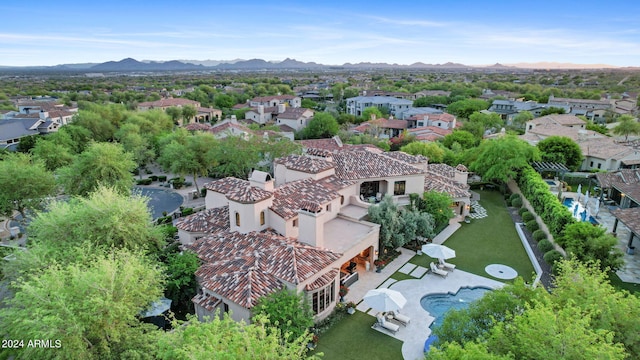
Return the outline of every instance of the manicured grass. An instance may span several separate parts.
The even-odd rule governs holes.
[[[345,359],[349,360],[374,359],[402,359],[402,341],[396,339],[371,328],[372,324],[375,322],[375,318],[357,310],[353,315],[347,316],[319,337],[318,345],[313,353],[324,352],[324,359]]]
[[[521,241],[516,231],[515,226],[508,212],[502,195],[496,191],[478,191],[480,195],[480,203],[487,211],[488,216],[481,219],[472,219],[470,224],[463,223],[461,228],[456,231],[444,244],[456,251],[456,257],[446,261],[457,265],[456,269],[460,269],[478,275],[491,278],[484,270],[488,264],[503,264],[514,268],[527,282],[531,282],[535,276],[533,267],[525,251]],[[429,268],[429,262],[437,261],[425,255],[413,257],[409,262]]]

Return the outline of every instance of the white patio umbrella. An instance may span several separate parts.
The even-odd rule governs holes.
[[[598,198],[596,197],[594,198],[595,204],[594,213],[596,217],[598,215],[600,207],[600,202]]]
[[[585,208],[588,207],[588,204],[590,200],[589,194],[589,190],[588,189],[585,195],[585,205],[584,203]]]
[[[456,257],[455,250],[443,245],[430,243],[422,246],[422,252],[427,255],[433,258],[442,259],[448,259]]]
[[[581,193],[581,184],[579,184],[577,189],[577,193],[578,199],[576,200],[580,201]]]
[[[400,292],[385,288],[380,288],[378,289],[373,289],[368,291],[363,298],[366,304],[372,308],[380,312],[397,311],[403,308],[408,300],[404,297]]]

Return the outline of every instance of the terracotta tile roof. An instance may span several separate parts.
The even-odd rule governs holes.
[[[470,192],[466,189],[466,187],[450,179],[434,173],[430,173],[425,176],[425,182],[424,191],[434,191],[441,192],[449,194],[453,198],[463,198],[471,196]]]
[[[277,114],[276,118],[286,119],[297,120],[304,117],[303,115],[307,112],[309,111],[310,112],[309,116],[313,116],[313,112],[309,109],[305,108],[297,108],[287,107],[283,113]]]
[[[429,164],[427,168],[428,172],[437,174],[444,177],[452,179],[455,175],[455,168],[452,167],[446,164]]]
[[[209,131],[214,134],[218,134],[231,129],[234,129],[240,132],[251,133],[251,130],[247,127],[243,125],[237,123],[233,123],[229,121],[225,122],[219,123],[211,127]]]
[[[617,189],[620,193],[625,194],[625,196],[634,202],[640,204],[640,183],[622,183],[620,182],[612,184],[613,188]]]
[[[389,157],[367,151],[341,151],[333,154],[337,177],[346,180],[352,180],[372,178],[380,178],[418,174],[422,173],[422,170],[416,167]]]
[[[428,161],[427,157],[420,155],[411,155],[407,153],[400,151],[394,151],[390,152],[385,152],[381,155],[387,156],[406,163],[411,164],[422,164]]]
[[[206,310],[212,312],[210,311],[214,311],[217,306],[221,303],[221,300],[207,294],[197,294],[197,295],[193,297],[191,301],[195,304],[200,306]]]
[[[287,125],[278,125],[278,126],[282,132],[295,132],[295,129]]]
[[[285,220],[294,219],[298,214],[298,210],[302,209],[302,204],[306,202],[314,202],[322,205],[332,200],[341,197],[338,193],[325,186],[320,182],[310,178],[286,183],[274,190],[275,194],[272,205],[270,209]]]
[[[408,127],[408,123],[406,120],[394,119],[380,119],[383,120],[380,126],[383,128],[396,129],[407,129]]]
[[[468,168],[464,165],[462,164],[458,164],[455,168],[456,170],[464,172],[468,172]]]
[[[630,208],[618,209],[612,210],[611,213],[613,215],[628,227],[636,236],[640,236],[640,207]]]
[[[243,234],[236,232],[221,232],[203,237],[188,247],[193,249],[204,263],[195,273],[203,287],[246,308],[252,308],[261,297],[281,289],[284,282],[298,284],[322,272],[329,266],[340,258],[341,254],[300,243],[292,239],[285,238],[268,231]]]
[[[305,288],[306,291],[312,291],[321,288],[336,280],[335,279],[339,273],[339,269],[333,269],[327,273],[324,274],[315,280],[311,283],[307,284]]]
[[[329,151],[334,152],[332,151],[340,150],[347,145],[342,143],[339,138],[337,139],[335,138],[325,139],[297,140],[303,147]]]
[[[326,188],[334,191],[338,191],[350,186],[356,183],[355,181],[339,179],[334,175],[323,178],[317,181],[317,183]]]
[[[196,107],[196,108],[200,107],[200,103],[196,101],[191,100],[182,98],[165,98],[167,99],[162,99],[155,101],[138,103],[138,107],[162,107],[183,106],[190,105]]]
[[[225,207],[212,208],[181,218],[176,222],[175,226],[179,229],[190,232],[203,232],[212,233],[230,229],[229,218],[229,210],[228,206],[223,206]]]
[[[586,125],[585,121],[572,114],[552,114],[533,119],[528,122],[532,123],[537,125],[535,126],[546,124],[554,124],[563,126],[578,125]]]
[[[316,158],[309,156],[294,155],[290,155],[285,157],[279,158],[274,161],[277,164],[281,164],[292,170],[299,171],[307,173],[315,174],[334,168],[334,164],[332,162],[321,159]]]
[[[249,185],[249,181],[236,178],[232,177],[225,177],[227,178],[218,179],[205,184],[205,188],[208,190],[217,192],[225,195],[234,189],[240,187],[245,187]]]
[[[613,172],[601,173],[596,173],[596,177],[599,183],[602,188],[610,188],[612,184],[619,183],[640,183],[640,169],[621,169]]]
[[[183,127],[186,128],[184,129],[191,131],[208,131],[211,129],[211,125],[203,123],[191,123]]]
[[[267,199],[273,196],[273,193],[247,184],[246,186],[241,186],[233,189],[226,193],[226,197],[230,200],[240,203],[246,204],[259,202]]]
[[[445,136],[452,133],[452,130],[448,129],[444,129],[436,126],[422,126],[424,127],[419,127],[407,130],[409,131],[407,132],[417,135],[428,133],[434,133],[441,136]]]

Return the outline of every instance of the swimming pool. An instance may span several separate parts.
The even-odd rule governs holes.
[[[588,221],[595,225],[599,225],[599,222],[592,216],[590,214],[588,220],[586,217],[587,213],[585,208],[579,201],[575,201],[571,198],[564,198],[563,205],[568,208],[571,212],[574,218],[580,221]]]
[[[440,326],[441,325],[446,312],[452,309],[460,310],[466,308],[474,301],[483,297],[486,292],[491,291],[491,289],[483,287],[476,287],[470,288],[460,288],[458,292],[454,294],[450,293],[444,293],[425,295],[420,301],[421,305],[428,313],[436,319],[433,322],[430,326],[431,328]]]
[[[149,198],[148,207],[152,214],[153,219],[156,219],[162,216],[164,211],[170,213],[178,208],[184,201],[183,196],[174,191],[167,189],[163,189],[140,187],[135,187],[133,191]]]

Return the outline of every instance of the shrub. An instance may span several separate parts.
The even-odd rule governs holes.
[[[538,229],[533,232],[533,237],[536,242],[538,242],[544,239],[547,239],[547,237],[545,233],[542,230]]]
[[[525,224],[527,228],[530,232],[534,232],[534,231],[539,229],[539,225],[538,224],[535,220],[531,220],[525,223]]]
[[[517,208],[521,208],[523,204],[523,202],[521,198],[516,198],[511,201],[512,206]]]
[[[530,212],[524,212],[526,213],[522,214],[522,218],[525,223],[530,222],[528,221],[534,220],[534,215]]]
[[[140,179],[136,181],[136,184],[139,185],[150,185],[152,182],[153,181],[149,178],[145,179]]]
[[[521,216],[526,212],[528,212],[528,209],[524,207],[523,207],[519,209],[518,212]]]
[[[539,242],[538,241],[538,246],[539,250],[543,253],[546,253],[554,249],[554,247],[552,243],[549,240],[545,239],[544,239]]]
[[[167,224],[172,224],[172,217],[170,216],[165,216],[157,219],[156,222],[158,225]]]
[[[158,181],[158,176],[154,175],[153,175],[149,177],[151,178],[150,179],[153,181]]]
[[[514,193],[510,195],[509,199],[512,201],[516,199],[521,199],[521,195],[516,193]]]
[[[204,188],[200,189],[200,193],[201,197],[205,197],[207,192],[207,189],[203,187]]]
[[[546,252],[543,257],[545,262],[552,266],[558,261],[564,258],[562,254],[558,251],[554,249]]]
[[[158,181],[165,182],[167,180],[167,176],[165,175],[161,175],[157,177]]]
[[[193,208],[184,208],[181,212],[182,216],[186,216],[190,215],[194,213]]]

